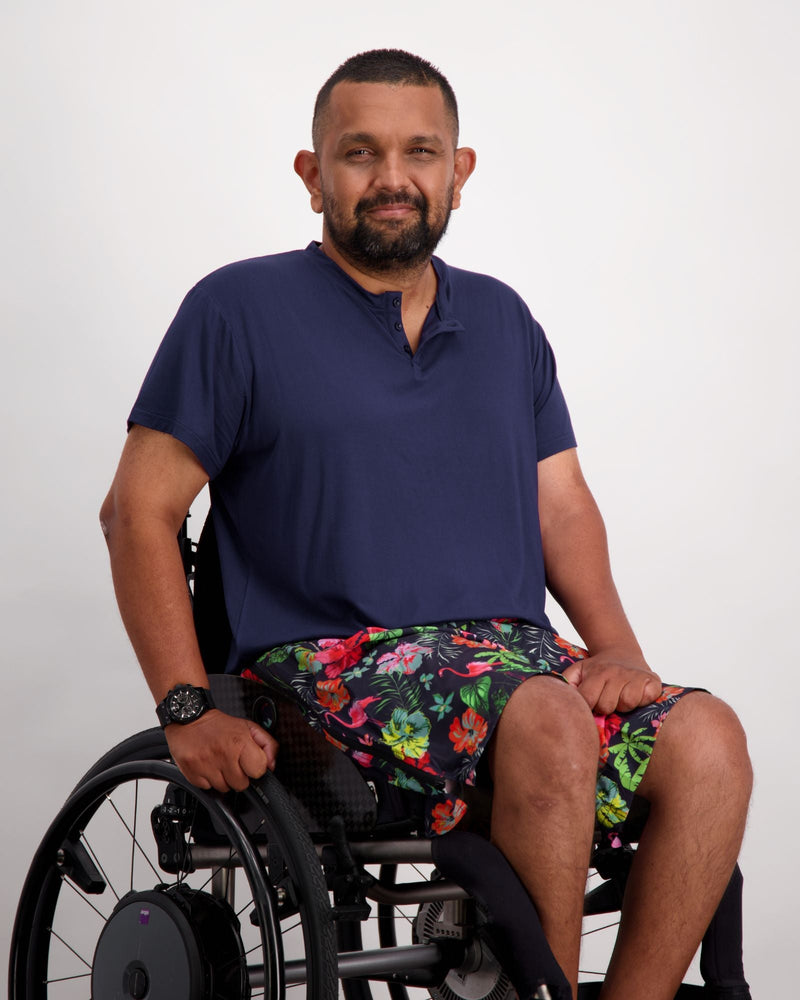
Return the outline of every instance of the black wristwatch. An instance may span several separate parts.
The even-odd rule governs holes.
[[[169,691],[163,701],[156,706],[156,713],[162,728],[173,723],[185,725],[194,721],[199,718],[206,712],[215,707],[209,690],[189,685],[178,685]]]

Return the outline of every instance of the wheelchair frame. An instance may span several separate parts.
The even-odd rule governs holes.
[[[408,987],[423,987],[436,1000],[500,1000],[569,997],[569,989],[548,948],[531,901],[500,853],[485,839],[457,830],[433,840],[423,838],[415,794],[391,788],[376,775],[368,775],[306,724],[297,710],[261,685],[232,676],[211,675],[215,703],[226,712],[252,717],[274,732],[282,748],[277,769],[241,793],[224,796],[192,787],[172,763],[160,728],[134,735],[109,751],[82,778],[50,826],[33,858],[16,914],[9,970],[9,1000],[55,1000],[85,996],[88,982],[93,1000],[242,1000],[256,996],[284,1000],[287,990],[303,986],[308,1000],[334,1000],[341,990],[346,1000],[372,1000],[372,984],[386,983],[391,1000],[408,1000]],[[677,997],[750,997],[741,962],[741,876],[738,866],[702,945],[701,970],[706,986],[683,985]],[[604,880],[586,895],[585,914],[611,913],[620,907],[632,848],[596,851],[593,862]],[[377,947],[364,948],[362,929],[373,905],[377,904]],[[434,865],[430,876],[397,882],[399,866]],[[195,568],[194,549],[183,527],[181,545],[189,579]],[[600,980],[580,984],[578,1000],[598,996]],[[398,927],[411,923],[411,943],[398,943]],[[126,859],[116,874],[117,840]]]

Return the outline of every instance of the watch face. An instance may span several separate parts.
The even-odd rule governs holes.
[[[177,722],[191,721],[201,713],[204,705],[203,699],[199,691],[189,687],[184,687],[175,690],[170,696],[168,704],[168,710],[172,719]]]

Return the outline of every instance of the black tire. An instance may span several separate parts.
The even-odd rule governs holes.
[[[306,996],[315,1000],[335,1000],[338,987],[335,943],[329,903],[316,854],[278,782],[269,775],[263,788],[252,788],[238,796],[222,796],[193,788],[171,762],[136,759],[149,748],[153,756],[163,756],[163,734],[134,736],[109,753],[77,787],[48,830],[34,858],[23,889],[13,933],[9,981],[9,1000],[64,1000],[92,995],[98,1000],[124,976],[140,976],[144,985],[126,986],[132,997],[146,989],[149,1000],[182,995],[172,982],[163,986],[159,970],[167,965],[188,998],[207,992],[213,975],[215,997],[240,1000],[264,993],[280,1000],[284,993],[284,971],[290,958],[295,979],[306,983]],[[130,972],[137,913],[139,924],[154,923],[142,961]],[[240,896],[232,904],[211,891],[211,885],[232,879]],[[160,822],[161,840],[153,835],[153,815]],[[255,840],[264,840],[265,867]],[[99,769],[116,758],[127,762]],[[182,832],[170,841],[173,828]]]

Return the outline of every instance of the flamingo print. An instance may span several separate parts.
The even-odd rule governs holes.
[[[448,671],[453,673],[457,676],[470,678],[478,676],[491,670],[496,666],[500,666],[502,662],[498,661],[482,662],[474,661],[466,665],[466,673],[460,672],[451,667],[443,667],[438,671],[438,675],[442,676],[444,672]]]
[[[330,712],[325,712],[324,716],[327,722],[332,718],[341,725],[350,728],[358,728],[368,721],[368,717],[366,711],[366,706],[378,700],[379,696],[370,696],[358,700],[352,703],[349,710],[349,715],[350,721],[348,722]]]

